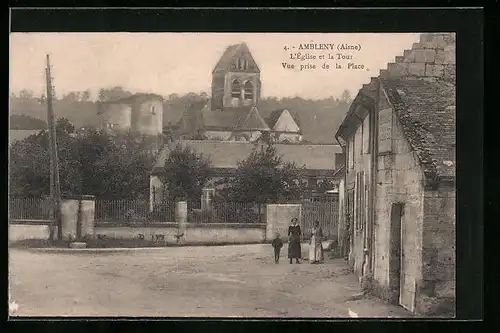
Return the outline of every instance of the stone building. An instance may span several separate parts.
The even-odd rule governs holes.
[[[191,139],[201,137],[213,140],[226,141],[256,141],[265,133],[271,141],[295,143],[302,141],[302,134],[297,119],[291,116],[289,110],[278,110],[272,113],[268,119],[264,119],[259,112],[258,108],[261,92],[260,70],[249,49],[245,43],[228,46],[212,72],[212,98],[208,101],[195,102],[186,109],[179,123],[178,134],[185,139]]]
[[[341,224],[349,228],[349,260],[364,286],[370,288],[373,293],[393,303],[398,304],[413,312],[425,315],[454,314],[455,310],[455,85],[455,35],[448,33],[438,34],[422,34],[420,41],[389,65],[359,91],[336,135],[346,153],[344,188],[344,212],[345,221]]]
[[[146,135],[155,136],[162,135],[163,131],[163,98],[155,94],[135,94],[129,97],[117,100],[103,102],[99,104],[97,115],[98,113],[100,120],[101,128],[106,130],[115,131],[131,131]]]

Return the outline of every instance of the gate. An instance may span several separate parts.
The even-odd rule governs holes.
[[[338,220],[339,216],[338,211],[339,205],[337,196],[333,200],[324,202],[302,202],[302,211],[301,226],[304,237],[304,239],[310,239],[313,226],[315,221],[319,221],[319,224],[323,231],[325,239],[337,240],[338,236]]]

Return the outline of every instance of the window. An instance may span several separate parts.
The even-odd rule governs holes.
[[[353,135],[352,138],[348,143],[348,165],[350,169],[353,169],[354,167],[354,150],[355,138]]]
[[[151,111],[151,114],[155,115],[155,106],[151,106],[150,113]]]
[[[362,144],[363,148],[362,149],[364,154],[369,154],[370,152],[371,147],[370,142],[370,115],[367,115],[363,121],[363,125],[362,138],[363,142]]]
[[[232,83],[231,94],[232,98],[239,98],[241,97],[241,93],[240,86],[238,80],[233,80]]]
[[[251,82],[249,81],[247,81],[244,86],[244,94],[245,100],[253,100],[253,86]]]

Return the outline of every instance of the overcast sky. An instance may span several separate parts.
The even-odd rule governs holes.
[[[345,88],[354,93],[373,76],[377,76],[380,69],[384,68],[406,49],[410,49],[413,43],[418,41],[419,34],[365,34],[345,33],[341,34],[241,33],[12,33],[10,37],[10,91],[16,93],[23,89],[33,90],[36,95],[41,95],[45,89],[44,67],[46,53],[51,54],[55,89],[57,96],[73,91],[91,90],[94,97],[100,88],[120,85],[134,92],[150,92],[165,95],[173,93],[184,94],[190,92],[210,92],[211,72],[227,46],[234,43],[246,42],[261,71],[262,96],[320,98],[340,95]],[[285,46],[297,46],[301,43],[324,43],[361,45],[361,51],[345,52],[353,56],[352,62],[364,65],[364,70],[313,70],[309,71],[287,70],[282,67],[282,62],[289,62],[290,51],[283,50]],[[348,60],[339,61],[329,60],[331,67],[336,61],[347,67]],[[314,54],[336,54],[336,51],[321,51]],[[324,60],[309,61],[320,67]]]

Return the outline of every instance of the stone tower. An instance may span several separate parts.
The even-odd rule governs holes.
[[[117,100],[100,103],[98,107],[98,114],[101,118],[101,126],[103,129],[110,130],[115,132],[120,131],[132,131],[141,134],[151,136],[157,136],[162,135],[163,129],[163,100],[161,96],[154,94],[135,94],[129,97]]]
[[[255,105],[259,102],[261,86],[260,75],[260,70],[250,52],[248,46],[244,43],[232,45],[227,48],[212,72],[212,93],[211,110],[223,110],[228,108]]]

